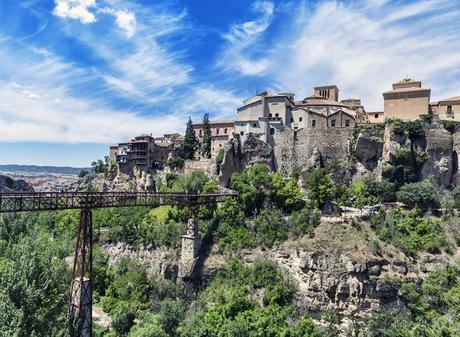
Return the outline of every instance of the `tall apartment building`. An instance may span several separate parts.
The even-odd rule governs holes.
[[[125,142],[119,143],[118,145],[110,147],[110,161],[116,163],[122,167],[132,165],[137,167],[142,170],[161,169],[164,167],[170,153],[179,147],[183,137],[179,134],[172,134],[164,135],[164,137],[155,138],[147,134],[143,134]]]

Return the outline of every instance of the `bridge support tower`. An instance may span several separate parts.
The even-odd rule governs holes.
[[[69,314],[70,337],[92,337],[92,276],[92,214],[91,209],[81,209],[80,218],[77,234],[77,239],[74,258],[71,287],[71,296]]]

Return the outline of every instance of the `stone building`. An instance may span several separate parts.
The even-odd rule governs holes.
[[[237,110],[237,116],[235,122],[235,133],[239,135],[243,144],[249,134],[256,135],[259,139],[270,143],[271,138],[286,127],[294,130],[307,129],[319,129],[348,127],[352,128],[366,120],[366,113],[359,99],[348,99],[339,101],[339,90],[335,85],[314,87],[314,95],[295,102],[293,93],[280,93],[276,94],[264,92],[244,101],[244,105]]]
[[[429,106],[431,89],[422,88],[421,81],[406,78],[392,85],[393,89],[383,93],[384,101],[384,119],[400,119],[404,121],[416,120],[420,115],[427,115],[429,112]]]
[[[432,104],[432,108],[441,120],[449,120],[456,121],[460,122],[460,96],[456,96],[442,100]]]
[[[162,137],[155,138],[147,134],[143,134],[125,142],[119,143],[118,145],[110,146],[110,161],[117,164],[123,168],[131,166],[136,167],[141,170],[146,171],[154,169],[160,169],[164,168],[170,153],[178,148],[183,140],[183,137],[179,134],[167,134]]]
[[[221,121],[209,121],[211,132],[211,158],[213,158],[218,154],[219,150],[223,148],[229,141],[233,135],[234,130],[235,126],[235,122],[228,120]],[[201,144],[203,142],[204,132],[204,127],[203,123],[194,123],[193,127],[195,135]]]

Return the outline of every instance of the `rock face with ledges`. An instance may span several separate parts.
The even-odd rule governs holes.
[[[425,163],[422,170],[422,177],[433,177],[437,183],[437,185],[443,188],[450,187],[452,181],[453,165],[453,138],[451,134],[440,125],[427,128],[425,136],[426,144],[426,152],[428,156],[428,159]]]
[[[20,179],[21,180],[16,180],[9,176],[5,175],[0,175],[0,192],[33,192],[34,190],[32,186],[24,180]]]

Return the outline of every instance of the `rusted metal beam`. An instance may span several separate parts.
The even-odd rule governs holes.
[[[233,193],[210,193],[206,194],[194,193],[167,193],[145,192],[31,192],[33,193],[0,193],[0,213],[4,213],[34,211],[46,211],[70,209],[87,209],[117,207],[155,207],[163,205],[192,206],[218,203],[237,196]]]

